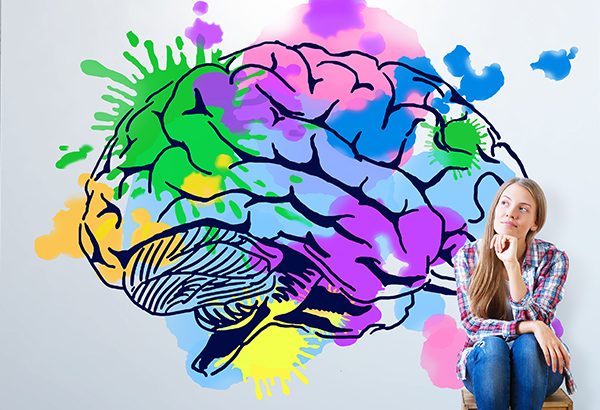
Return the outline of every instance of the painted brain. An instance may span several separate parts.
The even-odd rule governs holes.
[[[80,228],[80,246],[106,285],[123,290],[135,305],[153,315],[191,317],[207,340],[192,356],[189,366],[200,375],[213,376],[236,367],[243,371],[244,352],[260,344],[271,346],[285,331],[304,341],[309,336],[322,343],[350,344],[368,332],[392,329],[404,323],[417,306],[418,294],[453,294],[452,281],[439,272],[449,271],[453,254],[479,227],[484,214],[479,199],[481,189],[493,190],[512,171],[495,157],[502,152],[511,158],[491,124],[431,69],[407,59],[385,62],[359,51],[333,53],[316,44],[289,46],[280,42],[264,42],[210,63],[200,64],[156,90],[122,116],[85,186],[87,201]]]

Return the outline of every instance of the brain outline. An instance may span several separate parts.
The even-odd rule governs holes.
[[[229,319],[235,324],[246,321],[248,327],[257,326],[268,316],[266,299],[261,301],[260,296],[265,294],[279,302],[294,300],[298,303],[293,310],[277,317],[279,326],[295,326],[303,329],[325,327],[319,335],[326,338],[343,339],[357,339],[369,331],[392,329],[400,325],[407,316],[409,309],[392,324],[381,324],[378,317],[373,323],[360,324],[350,332],[346,329],[324,326],[321,318],[316,319],[292,312],[302,310],[306,300],[331,311],[345,309],[344,313],[354,312],[359,316],[376,309],[374,304],[379,301],[409,297],[414,304],[414,293],[426,289],[440,294],[453,291],[433,284],[425,279],[436,262],[450,262],[452,250],[456,251],[461,241],[449,241],[455,236],[472,239],[465,225],[446,230],[447,220],[454,216],[429,202],[427,190],[434,186],[452,170],[466,168],[447,166],[426,181],[421,180],[403,168],[406,146],[409,135],[415,133],[419,123],[427,121],[423,118],[414,118],[409,131],[398,147],[398,152],[388,162],[361,154],[357,146],[362,137],[360,132],[351,139],[345,138],[326,122],[340,101],[331,103],[325,111],[312,119],[302,118],[299,111],[287,108],[263,87],[268,81],[256,81],[253,88],[271,104],[268,111],[272,116],[272,128],[289,120],[296,120],[326,132],[320,133],[314,132],[308,139],[310,158],[305,162],[290,160],[272,142],[270,155],[252,155],[252,149],[240,143],[248,139],[239,138],[236,144],[229,140],[223,124],[207,121],[208,126],[226,148],[237,157],[224,171],[214,164],[193,160],[205,152],[192,149],[185,141],[177,140],[169,130],[167,122],[176,116],[169,118],[176,97],[183,96],[189,102],[192,96],[177,91],[197,73],[205,69],[219,71],[228,76],[229,87],[235,84],[235,77],[245,69],[252,68],[271,74],[282,82],[289,91],[296,91],[277,71],[277,54],[270,54],[272,66],[246,63],[230,71],[234,61],[242,55],[246,56],[263,47],[279,47],[295,53],[307,46],[311,51],[319,50],[331,58],[359,57],[371,60],[381,71],[387,67],[403,68],[413,74],[419,83],[427,83],[449,103],[455,103],[468,109],[461,117],[451,121],[463,121],[476,116],[486,124],[490,141],[489,156],[478,144],[476,153],[484,162],[499,163],[493,156],[496,149],[505,149],[524,171],[520,162],[509,146],[498,141],[499,136],[494,127],[450,86],[437,76],[425,73],[404,63],[396,62],[378,63],[377,59],[364,53],[353,51],[335,54],[329,53],[321,46],[304,44],[290,47],[280,42],[265,42],[221,58],[228,62],[223,66],[210,63],[197,66],[172,84],[173,90],[162,111],[148,111],[171,85],[167,86],[146,98],[147,105],[137,111],[132,110],[122,118],[93,172],[86,188],[89,204],[100,201],[106,207],[95,215],[84,214],[81,227],[81,246],[92,265],[118,266],[106,261],[103,255],[108,253],[119,261],[124,269],[124,290],[135,304],[149,313],[159,315],[175,314],[194,310],[198,325],[213,333],[212,339],[192,365],[194,369],[207,375],[208,363],[216,358],[227,356],[219,344],[238,352],[260,332],[253,328],[234,336],[216,337],[215,329],[222,330]],[[97,193],[93,185],[119,168],[123,174],[117,189],[117,201],[126,195],[125,181],[137,173],[148,172],[146,191],[149,195],[155,189],[155,196],[162,201],[152,174],[160,159],[174,148],[182,150],[190,165],[183,173],[192,169],[211,177],[255,164],[267,164],[290,170],[299,174],[323,180],[345,195],[344,200],[351,211],[368,207],[377,213],[379,220],[390,225],[387,232],[394,232],[399,242],[396,251],[405,255],[409,253],[402,239],[403,235],[400,225],[403,217],[412,217],[420,212],[439,219],[441,237],[432,259],[427,256],[420,275],[391,275],[383,269],[383,261],[368,254],[355,257],[354,262],[362,267],[362,272],[368,272],[385,287],[399,284],[403,291],[391,295],[368,292],[358,298],[352,293],[360,291],[355,284],[365,283],[365,276],[353,282],[345,280],[335,270],[328,267],[327,260],[332,254],[325,245],[328,238],[309,232],[303,237],[282,232],[273,238],[258,237],[250,232],[252,223],[249,211],[244,222],[234,224],[213,218],[204,218],[190,223],[186,222],[175,228],[167,228],[126,250],[121,251],[109,248],[103,253],[88,222],[109,214],[117,215],[116,229],[123,222],[121,211],[104,193]],[[275,276],[266,276],[280,285],[267,286],[266,291],[259,287],[256,293],[248,291],[237,289],[238,294],[222,307],[211,311],[207,308],[216,306],[217,302],[205,301],[198,306],[176,311],[158,311],[141,300],[142,291],[131,284],[134,278],[144,275],[144,269],[137,271],[133,267],[129,273],[130,286],[126,287],[128,262],[136,255],[138,262],[144,250],[148,251],[146,255],[157,254],[161,248],[156,242],[170,237],[173,244],[179,234],[182,238],[178,244],[184,243],[190,230],[196,229],[199,233],[202,226],[211,228],[204,232],[206,238],[213,228],[221,230],[247,244],[253,244],[254,249],[242,251],[254,256],[267,265],[267,272]],[[331,175],[331,166],[320,152],[324,151],[331,134],[348,147],[357,162],[367,164],[369,170],[382,168],[396,172],[412,184],[424,203],[422,208],[410,207],[407,199],[399,211],[392,211],[379,199],[368,196],[364,189],[370,181],[368,173],[358,184],[341,180],[344,175]],[[368,248],[374,248],[374,236],[370,241],[359,236],[351,223],[357,216],[341,208],[337,215],[324,215],[311,210],[296,193],[296,187],[291,183],[283,196],[258,195],[251,190],[242,188],[226,188],[207,197],[186,192],[176,183],[161,181],[180,197],[173,198],[158,216],[159,223],[179,202],[192,201],[203,204],[211,204],[228,196],[239,195],[249,197],[243,207],[249,209],[258,204],[286,204],[314,224],[330,229],[350,243],[355,242]],[[141,165],[126,165],[138,139],[130,137],[130,131],[135,128],[135,121],[148,113],[155,117],[166,139],[171,145],[160,150],[154,161]],[[396,104],[396,93],[392,78],[384,74],[391,91],[382,126],[389,123],[391,115],[403,109],[424,111],[434,115],[437,131],[433,136],[433,143],[438,149],[457,152],[462,151],[448,145],[445,133],[447,123],[445,118],[427,102],[431,101],[428,93],[421,104],[406,101]],[[199,88],[193,88],[193,105],[178,103],[187,108],[181,115],[201,115],[214,118],[204,97]],[[192,301],[194,295],[209,290],[193,276],[172,294],[159,294]],[[355,76],[351,91],[376,89],[371,83],[359,81],[358,73],[346,65]],[[312,70],[307,69],[308,89],[314,91],[320,80],[311,76]],[[490,175],[499,180],[494,173],[481,174],[475,184],[475,204],[481,209],[477,199],[477,188],[483,179]],[[152,267],[155,273],[161,270],[159,262],[147,264],[146,283]],[[108,286],[122,288],[105,279],[100,269],[96,268],[98,274]],[[125,142],[119,151],[118,145],[120,134],[125,129]],[[172,271],[152,279],[168,277],[175,282],[175,275]],[[206,247],[205,243],[192,241],[194,249]],[[218,373],[234,360],[234,356],[212,374]],[[299,263],[303,270],[290,266],[289,259]],[[161,286],[176,288],[178,283],[162,283]],[[233,278],[227,276],[218,278],[227,282]],[[338,68],[345,64],[328,62]],[[247,81],[257,78],[250,75],[243,79]],[[305,289],[310,289],[302,299],[302,293]],[[229,179],[240,178],[232,173]],[[337,292],[331,292],[327,287],[333,287]],[[321,284],[321,280],[328,282],[326,287]],[[449,91],[443,92],[441,87],[447,87]],[[268,147],[268,135],[264,144]],[[381,97],[374,96],[371,102]],[[465,155],[476,155],[467,151]],[[187,250],[189,243],[182,247]],[[146,301],[153,299],[147,295]],[[326,297],[330,302],[322,302]],[[248,299],[247,305],[241,302]],[[119,160],[121,164],[113,164]],[[168,251],[170,244],[163,253]]]

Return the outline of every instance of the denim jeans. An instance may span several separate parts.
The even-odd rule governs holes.
[[[553,372],[551,367],[547,365],[542,351],[533,334],[523,334],[518,337],[511,346],[503,339],[499,337],[486,337],[474,347],[467,357],[467,377],[463,384],[474,395],[478,410],[502,409],[507,410],[511,405],[511,410],[541,410],[545,397],[555,392],[563,381],[564,375],[558,372]]]

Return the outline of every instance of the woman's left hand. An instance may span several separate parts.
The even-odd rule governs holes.
[[[551,367],[553,372],[559,371],[559,373],[563,374],[563,368],[570,369],[570,357],[568,352],[560,340],[547,324],[541,321],[523,321],[518,323],[517,333],[533,333],[544,355],[547,365]]]
[[[518,240],[516,237],[508,235],[503,235],[495,234],[492,239],[490,244],[490,248],[493,248],[498,258],[505,263],[518,262],[517,256]]]

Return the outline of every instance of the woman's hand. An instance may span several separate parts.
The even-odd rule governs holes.
[[[560,340],[552,330],[543,321],[523,321],[518,323],[517,328],[517,333],[533,333],[538,343],[544,354],[547,365],[552,367],[553,373],[558,369],[559,373],[563,374],[563,368],[570,369],[570,358],[566,349]]]
[[[509,282],[509,289],[510,295],[513,301],[518,302],[527,294],[527,288],[522,277],[521,267],[517,257],[518,239],[513,236],[495,234],[491,241],[490,248],[493,248],[498,258],[503,262]]]
[[[489,247],[494,249],[497,256],[500,260],[506,264],[509,263],[518,263],[518,257],[517,252],[518,244],[518,240],[515,236],[503,235],[495,234],[492,239]]]

